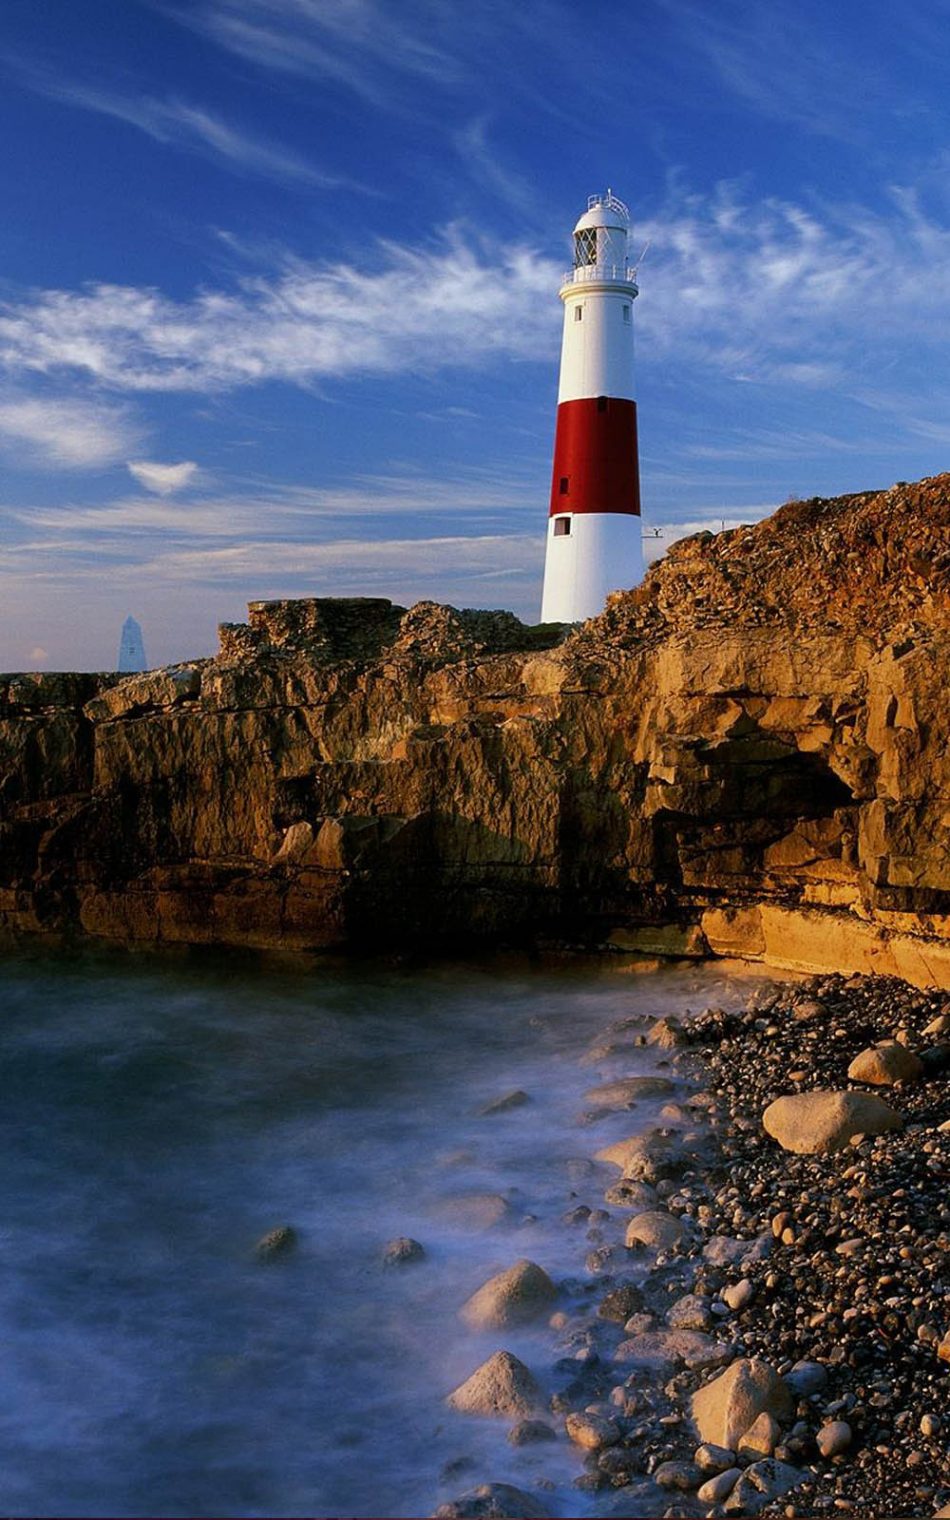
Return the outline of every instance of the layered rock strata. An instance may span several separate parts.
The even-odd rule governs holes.
[[[682,540],[635,591],[613,596],[604,614],[575,630],[524,626],[508,613],[461,612],[426,602],[406,611],[380,599],[252,603],[247,625],[224,625],[218,657],[137,676],[25,675],[0,678],[0,922],[10,931],[75,932],[127,941],[366,949],[554,939],[652,953],[751,955],[793,968],[893,971],[925,986],[950,982],[950,866],[947,656],[950,639],[950,475],[883,492],[789,504],[758,526]]]

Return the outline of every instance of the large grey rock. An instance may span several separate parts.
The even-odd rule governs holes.
[[[701,1441],[736,1451],[742,1438],[762,1412],[768,1412],[781,1421],[788,1417],[792,1409],[792,1397],[785,1383],[768,1364],[761,1360],[742,1358],[734,1362],[725,1372],[693,1394],[691,1413]]]
[[[527,1259],[521,1259],[510,1268],[492,1277],[479,1288],[461,1308],[460,1315],[471,1327],[479,1329],[502,1328],[527,1323],[538,1317],[548,1309],[556,1296],[556,1289],[548,1274],[539,1266]]]
[[[547,1520],[551,1513],[533,1496],[511,1485],[503,1483],[491,1483],[477,1486],[465,1492],[455,1499],[444,1504],[432,1513],[433,1520]]]
[[[495,1353],[448,1396],[446,1402],[459,1412],[485,1416],[527,1416],[538,1410],[542,1403],[541,1389],[527,1366],[511,1353],[502,1350]]]
[[[847,1071],[848,1079],[872,1085],[890,1086],[898,1082],[918,1079],[923,1074],[924,1065],[920,1058],[898,1040],[887,1040],[862,1050],[852,1061]]]
[[[875,1095],[848,1091],[815,1090],[811,1092],[784,1096],[774,1101],[765,1111],[762,1122],[766,1132],[786,1150],[800,1154],[821,1154],[841,1150],[855,1134],[874,1135],[901,1128],[903,1123],[902,1117]]]

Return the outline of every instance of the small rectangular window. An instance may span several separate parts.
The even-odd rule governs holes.
[[[561,477],[559,485],[559,494],[564,495],[569,494],[569,477]]]
[[[582,321],[583,311],[581,305],[576,305],[574,309],[574,321]]]
[[[597,399],[597,410],[601,413],[606,412],[608,408],[608,398],[605,396],[599,396]]]
[[[623,304],[623,320],[625,323],[629,323],[631,319],[631,309],[630,304]]]
[[[553,532],[553,536],[569,536],[571,529],[571,521],[568,516],[555,517]]]

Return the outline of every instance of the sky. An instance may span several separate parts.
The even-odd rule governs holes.
[[[243,619],[247,601],[282,596],[369,595],[511,609],[532,622],[539,614],[562,315],[557,293],[576,216],[608,185],[630,205],[641,274],[635,317],[645,533],[652,555],[686,532],[757,519],[790,497],[837,494],[935,474],[950,466],[950,2],[919,0],[906,9],[867,0],[584,0],[3,0],[0,36],[0,669],[114,669],[123,618],[139,619],[153,666],[214,652],[217,622]]]

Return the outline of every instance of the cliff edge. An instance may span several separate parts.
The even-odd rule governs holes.
[[[876,492],[789,504],[756,526],[682,540],[634,591],[613,596],[604,614],[575,630],[524,626],[509,613],[462,611],[425,602],[407,611],[379,599],[251,603],[248,624],[223,626],[218,657],[129,677],[64,674],[0,676],[0,924],[10,932],[73,933],[130,941],[369,949],[554,939],[651,952],[747,954],[795,968],[893,971],[923,985],[950,985],[950,868],[947,655],[950,648],[950,475]]]

